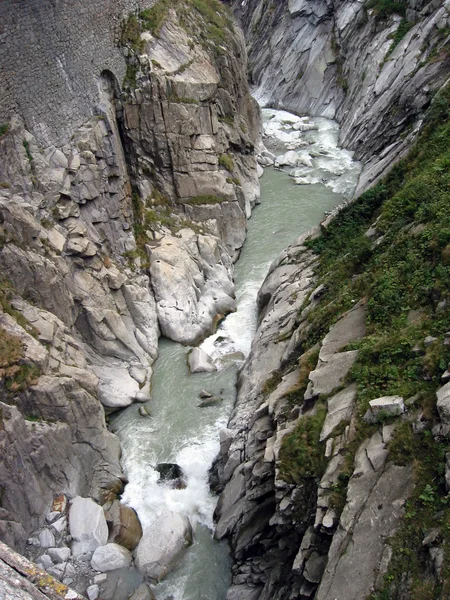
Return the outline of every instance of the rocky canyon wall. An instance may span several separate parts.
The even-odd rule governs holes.
[[[356,195],[373,183],[406,151],[421,125],[424,112],[435,92],[448,79],[448,3],[439,1],[400,2],[396,11],[375,2],[322,0],[309,2],[298,0],[276,2],[269,0],[248,0],[233,4],[240,17],[247,36],[249,52],[249,76],[255,95],[263,105],[287,109],[296,113],[336,118],[341,126],[341,145],[355,152],[355,157],[365,163]]]
[[[212,12],[224,28],[224,37],[204,45],[205,30],[212,25],[205,15],[180,1],[176,11],[151,12],[154,2],[3,2],[0,8],[1,31],[0,58],[6,79],[0,97],[1,340],[3,351],[0,423],[0,539],[21,550],[29,533],[38,529],[56,494],[89,496],[101,503],[114,498],[123,488],[119,443],[106,427],[105,413],[149,399],[151,378],[160,332],[178,342],[195,343],[213,329],[218,318],[234,308],[232,264],[245,238],[246,219],[258,195],[254,147],[259,135],[259,113],[247,90],[244,41],[225,12]],[[140,16],[159,16],[157,28]]]
[[[335,217],[289,246],[273,264],[258,296],[259,321],[251,352],[239,376],[237,401],[227,429],[222,432],[220,454],[213,479],[221,493],[216,513],[216,537],[229,539],[235,560],[228,600],[325,599],[445,598],[449,590],[443,529],[448,513],[443,507],[448,490],[448,422],[444,407],[447,401],[447,288],[419,299],[409,278],[413,271],[426,277],[432,262],[440,270],[446,259],[440,255],[416,264],[422,237],[445,226],[439,217],[426,218],[421,208],[441,202],[445,213],[449,198],[444,183],[434,179],[448,147],[449,3],[397,2],[395,11],[384,13],[377,2],[277,2],[248,0],[234,3],[248,37],[250,80],[261,103],[295,112],[336,118],[341,123],[341,142],[365,162],[357,194],[391,171],[390,175]],[[393,288],[406,294],[391,303]],[[402,279],[400,263],[407,269],[407,281]],[[404,158],[416,138],[417,146]]]

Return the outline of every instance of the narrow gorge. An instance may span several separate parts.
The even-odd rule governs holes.
[[[0,62],[3,74],[0,92],[0,371],[0,597],[21,599],[186,600],[323,600],[446,599],[450,593],[448,568],[450,463],[449,199],[450,3],[434,0],[243,0],[227,3],[214,0],[99,0],[95,2],[5,0],[0,6]]]

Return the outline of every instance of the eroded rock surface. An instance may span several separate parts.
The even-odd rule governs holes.
[[[361,1],[314,0],[310,2],[283,0],[268,10],[266,0],[248,0],[234,3],[236,13],[241,17],[248,43],[250,77],[255,89],[255,95],[263,105],[282,108],[298,113],[337,119],[341,125],[341,145],[355,152],[355,157],[365,163],[356,194],[364,190],[404,154],[421,125],[423,113],[435,91],[441,87],[448,77],[450,65],[445,47],[449,15],[448,3],[410,0],[406,4],[405,19],[395,13],[381,19]],[[405,20],[409,28],[397,44],[392,41],[397,32],[405,28]]]

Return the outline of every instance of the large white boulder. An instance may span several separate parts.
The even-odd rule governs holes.
[[[91,560],[91,565],[93,569],[102,572],[112,571],[121,568],[126,568],[130,566],[132,559],[130,551],[119,545],[114,543],[110,543],[103,546],[97,547]]]
[[[98,547],[106,544],[108,537],[108,529],[103,509],[91,499],[78,496],[73,500],[69,513],[69,531],[73,539],[72,548],[72,552],[74,556],[94,551]]]
[[[137,548],[135,564],[144,577],[153,581],[159,581],[164,578],[166,574],[172,570],[185,550],[192,542],[192,529],[189,520],[186,516],[168,510],[164,510],[154,518],[153,522],[144,530],[143,536]]]
[[[216,371],[216,367],[213,363],[210,356],[203,350],[199,348],[194,348],[189,354],[188,358],[188,362],[189,368],[191,373],[212,372]]]

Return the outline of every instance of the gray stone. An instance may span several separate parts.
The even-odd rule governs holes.
[[[194,345],[208,333],[212,332],[217,316],[225,314],[235,309],[234,290],[231,271],[231,260],[227,260],[220,240],[212,236],[198,236],[190,230],[182,229],[177,237],[166,235],[157,247],[149,250],[151,265],[150,269],[157,308],[159,322],[163,335],[181,343]]]
[[[64,516],[59,519],[53,522],[52,525],[52,529],[58,534],[62,533],[67,527],[67,518]]]
[[[130,566],[132,558],[130,551],[120,545],[113,543],[109,543],[105,545],[97,547],[92,557],[91,564],[92,568],[97,571],[104,572],[110,571],[122,568],[126,568]]]
[[[100,592],[99,586],[96,584],[90,586],[86,589],[86,593],[89,600],[96,600],[99,598]]]
[[[327,362],[321,364],[313,371],[309,375],[310,382],[305,393],[305,399],[310,399],[321,394],[330,394],[333,390],[341,385],[356,360],[358,355],[358,350],[334,354],[328,357]]]
[[[437,390],[436,394],[437,398],[437,407],[439,414],[441,420],[444,425],[450,425],[450,383],[448,383]]]
[[[39,542],[41,547],[44,548],[50,548],[54,546],[55,544],[55,538],[53,533],[48,529],[45,529],[39,533]]]
[[[355,403],[357,392],[357,388],[356,384],[352,384],[340,392],[336,394],[327,400],[328,411],[320,436],[320,442],[328,438],[336,427],[343,421],[348,421],[351,419]]]
[[[188,354],[188,362],[189,368],[191,373],[212,372],[216,371],[216,367],[213,363],[209,355],[204,351],[200,348],[195,348]]]
[[[192,542],[192,530],[188,518],[177,513],[166,510],[155,516],[154,520],[144,531],[143,536],[137,548],[135,563],[137,568],[145,577],[157,582],[164,578],[167,573],[172,570],[185,550]]]
[[[77,496],[72,502],[69,513],[69,529],[70,533],[73,538],[72,547],[72,551],[74,556],[94,551],[97,547],[106,545],[108,537],[108,529],[103,510],[99,505],[89,498],[84,498]]]
[[[54,563],[59,563],[67,561],[71,555],[71,550],[66,547],[60,547],[55,548],[48,548],[47,553],[50,557]]]
[[[349,311],[342,316],[330,329],[328,334],[324,337],[320,351],[319,359],[325,362],[329,356],[339,351],[353,341],[360,339],[365,336],[366,332],[365,319],[366,314],[365,307],[360,301]]]
[[[364,416],[364,420],[369,423],[377,423],[381,418],[385,417],[400,416],[405,410],[403,397],[397,396],[388,396],[386,397],[378,398],[369,402],[370,407]]]
[[[53,567],[53,562],[51,557],[49,553],[47,553],[40,556],[39,561],[41,564],[43,569],[48,570],[52,565]]]

